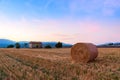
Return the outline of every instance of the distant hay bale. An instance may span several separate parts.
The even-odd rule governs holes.
[[[74,45],[71,49],[71,56],[74,62],[86,63],[90,61],[93,61],[98,55],[98,51],[95,45],[91,43],[78,43]]]

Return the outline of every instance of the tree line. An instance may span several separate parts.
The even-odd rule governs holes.
[[[6,47],[8,48],[18,48],[16,49],[20,48],[21,48],[21,47],[20,43],[16,42],[18,43],[15,43],[15,45],[11,44]],[[56,43],[55,47],[58,48],[62,48],[63,46],[62,42],[57,42],[59,43]],[[45,48],[52,48],[49,44],[44,47]],[[24,43],[24,48],[27,48],[27,43]]]

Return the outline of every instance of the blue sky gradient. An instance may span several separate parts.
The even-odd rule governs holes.
[[[108,42],[119,42],[120,40],[119,32],[120,28],[120,0],[0,0],[0,38],[5,38],[14,40],[18,41],[22,40],[33,41],[61,41],[74,44],[74,43],[81,42],[91,42],[96,44]]]

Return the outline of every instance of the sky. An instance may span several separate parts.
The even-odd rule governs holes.
[[[10,39],[16,41],[59,41],[74,44],[78,42],[88,42],[96,44],[99,44],[109,42],[120,42],[120,0],[0,0],[0,38]]]

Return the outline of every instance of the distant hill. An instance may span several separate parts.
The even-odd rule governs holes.
[[[7,39],[0,39],[0,48],[7,48],[8,45],[15,45],[16,41],[14,41]],[[21,48],[29,48],[29,41],[20,41],[17,43],[19,43]],[[43,47],[46,47],[44,46],[49,45],[54,48],[57,43],[58,42],[42,42]],[[69,44],[63,43],[63,47],[71,47],[73,45]]]
[[[8,45],[15,45],[16,41],[14,41],[7,39],[0,39],[0,48],[7,48]],[[108,42],[110,43],[106,43],[97,45],[97,47],[120,47],[120,42]],[[21,48],[29,48],[29,41],[20,41],[17,43],[20,43]],[[49,45],[54,48],[57,43],[58,42],[42,42],[43,47],[46,47],[44,46]],[[63,43],[63,47],[72,47],[72,44],[69,44],[62,42]]]
[[[20,41],[17,43],[19,43],[21,48],[29,48],[29,41]]]
[[[16,42],[11,40],[5,39],[0,39],[0,48],[5,48],[9,45],[13,44],[13,46]]]
[[[111,43],[106,43],[98,45],[96,46],[99,47],[120,47],[120,42],[109,42]]]

